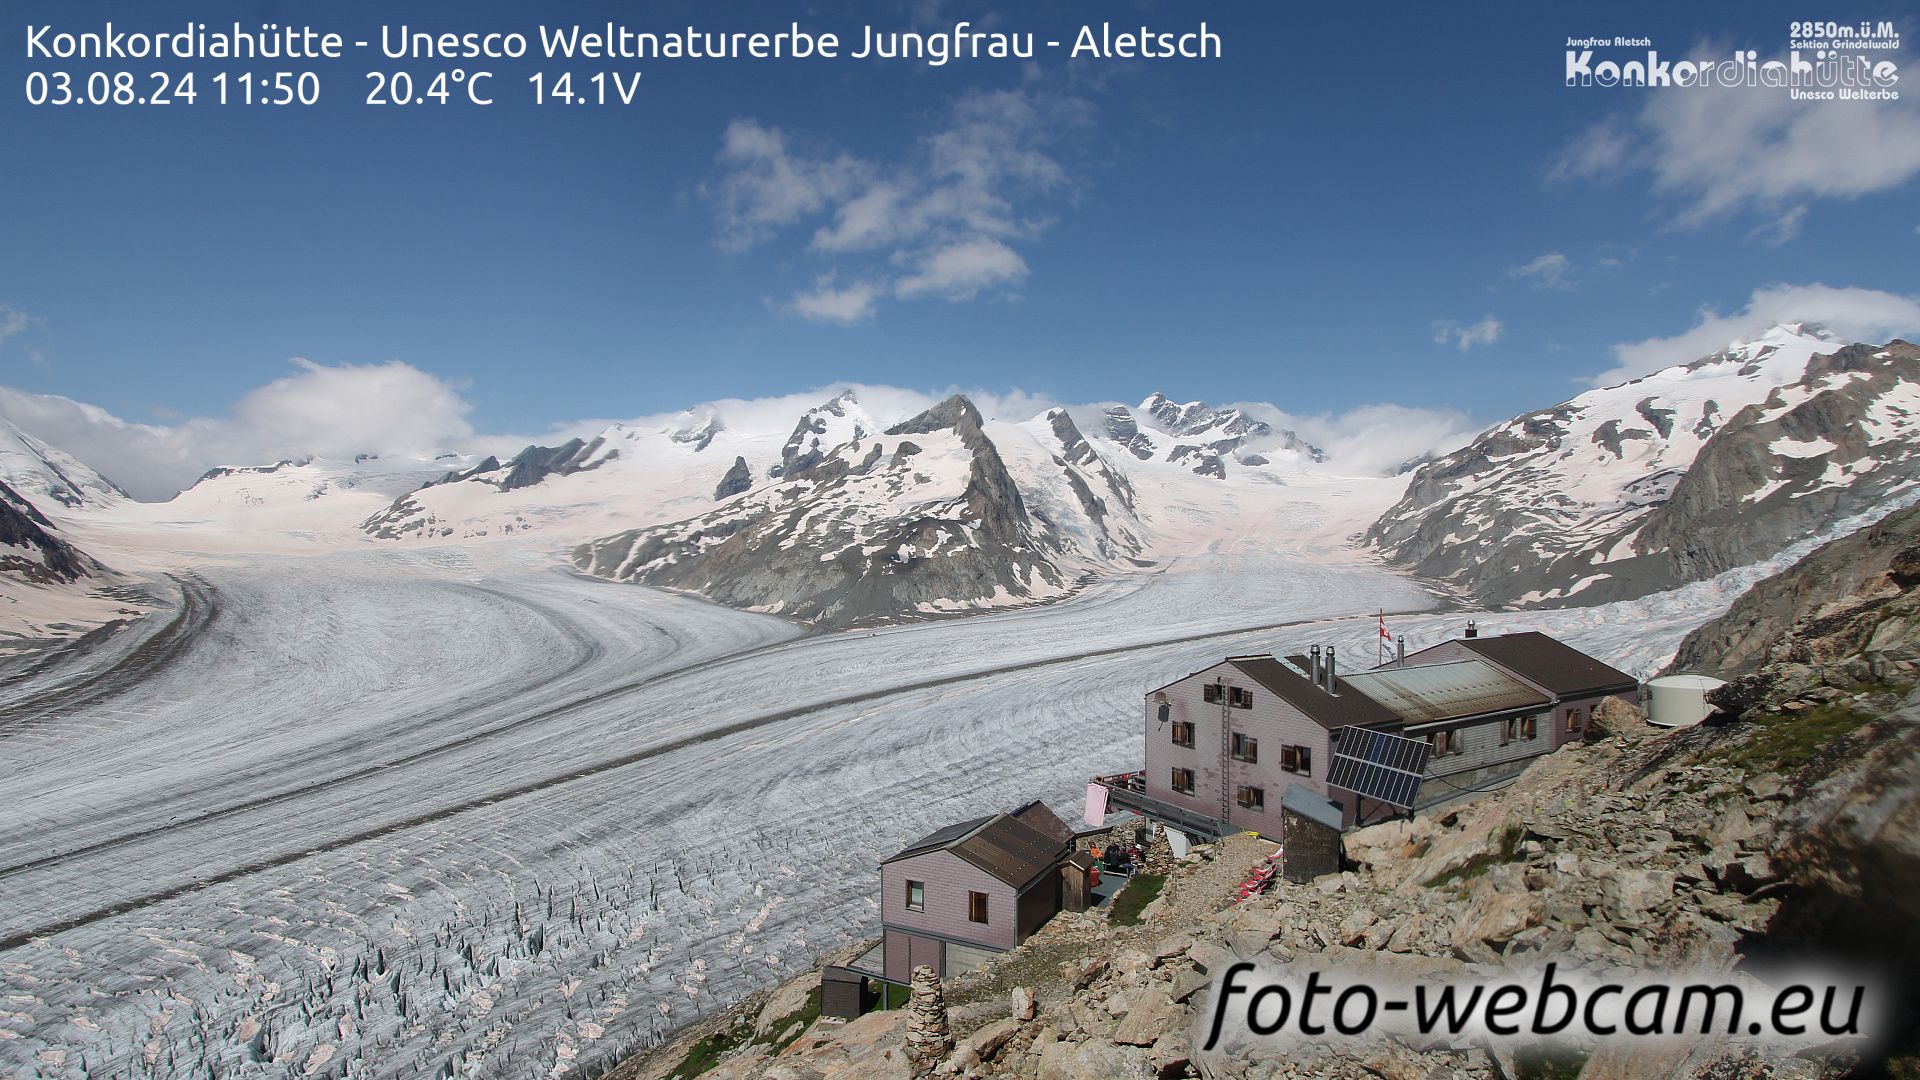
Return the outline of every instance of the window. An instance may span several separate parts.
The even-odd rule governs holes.
[[[1578,709],[1569,709],[1566,715],[1566,732],[1571,733],[1577,733],[1581,731],[1584,720],[1584,710]]]
[[[1224,687],[1219,683],[1208,683],[1203,686],[1203,701],[1207,703],[1217,703],[1221,700]]]
[[[1246,709],[1252,709],[1253,695],[1250,689],[1234,687],[1229,689],[1229,704],[1231,708]]]
[[[969,911],[969,918],[971,922],[985,924],[989,922],[989,899],[988,894],[980,892],[970,891],[968,895]]]
[[[1429,736],[1429,740],[1431,748],[1431,756],[1438,757],[1462,752],[1460,733],[1456,730],[1436,732]]]
[[[919,912],[924,910],[925,889],[924,882],[909,879],[906,883],[906,890],[905,905],[907,910]]]
[[[1240,733],[1233,733],[1231,740],[1231,754],[1235,760],[1252,763],[1258,760],[1257,738]]]
[[[1171,772],[1170,785],[1173,791],[1191,796],[1194,792],[1194,774],[1192,769],[1186,768],[1173,768]]]
[[[1284,746],[1282,750],[1281,767],[1285,771],[1302,775],[1311,775],[1310,747],[1302,746]]]
[[[1522,729],[1523,733],[1522,737],[1529,740],[1533,739],[1537,736],[1539,715],[1532,715],[1524,718]]]
[[[1508,718],[1503,722],[1501,734],[1501,745],[1506,745],[1515,738],[1517,729],[1516,718]]]
[[[1238,788],[1237,799],[1239,805],[1244,808],[1255,810],[1264,810],[1264,789],[1256,786],[1243,786]]]
[[[1181,721],[1172,723],[1171,728],[1171,740],[1174,745],[1189,748],[1194,747],[1195,743],[1194,725],[1190,722]]]

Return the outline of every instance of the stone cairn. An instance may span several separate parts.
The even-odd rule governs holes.
[[[913,969],[911,976],[909,1011],[906,1034],[905,1055],[912,1069],[912,1076],[919,1080],[932,1076],[937,1066],[952,1053],[953,1048],[943,991],[939,978],[931,967],[922,965]]]

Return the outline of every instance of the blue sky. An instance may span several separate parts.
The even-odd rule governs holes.
[[[937,0],[838,9],[750,3],[556,4],[183,3],[167,16],[117,15],[131,29],[271,18],[366,36],[382,21],[438,30],[516,30],[614,17],[636,28],[783,29],[945,29],[957,19],[1058,38],[1089,19],[1188,30],[1203,17],[1224,39],[1224,58],[1206,61],[856,61],[651,61],[632,107],[533,108],[524,79],[532,70],[631,68],[631,63],[458,62],[495,69],[493,107],[366,107],[367,70],[404,65],[363,54],[318,64],[324,96],[316,107],[31,108],[22,99],[26,24],[97,30],[107,5],[32,1],[0,23],[0,114],[9,146],[0,195],[11,211],[0,269],[0,383],[26,395],[67,395],[139,424],[221,417],[300,356],[325,366],[403,363],[457,389],[477,432],[542,431],[581,417],[648,415],[719,397],[781,394],[844,380],[917,387],[1016,388],[1065,401],[1136,400],[1150,392],[1335,415],[1377,401],[1456,410],[1482,422],[1552,403],[1666,339],[1799,307],[1876,332],[1910,332],[1920,241],[1920,84],[1894,103],[1806,104],[1561,86],[1566,37],[1599,33],[1646,35],[1666,54],[1779,53],[1804,5],[1504,4],[1477,8],[1234,3],[968,6]],[[1909,35],[1920,25],[1893,4],[1865,4],[1821,18],[1895,18]]]

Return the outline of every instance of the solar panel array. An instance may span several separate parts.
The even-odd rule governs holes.
[[[1412,809],[1428,760],[1431,745],[1424,739],[1413,739],[1358,727],[1342,728],[1328,776],[1328,783],[1403,809]]]

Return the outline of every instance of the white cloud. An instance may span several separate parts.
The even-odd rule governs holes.
[[[1556,251],[1543,254],[1525,264],[1508,269],[1508,277],[1526,280],[1537,287],[1548,288],[1570,288],[1572,284],[1569,275],[1571,268],[1570,260],[1562,253]]]
[[[0,305],[0,344],[25,330],[35,321],[28,313],[7,305]]]
[[[309,456],[350,457],[359,453],[430,455],[468,438],[473,432],[465,417],[470,408],[451,384],[403,363],[328,366],[295,359],[296,372],[255,389],[238,401],[227,418],[194,418],[170,425],[140,424],[124,420],[96,406],[55,395],[34,394],[0,386],[0,415],[45,441],[78,457],[143,499],[161,499],[190,484],[209,467],[221,464],[255,464]]]
[[[1894,101],[1797,101],[1782,87],[1710,87],[1648,89],[1637,113],[1598,124],[1564,151],[1548,174],[1555,179],[1603,179],[1642,169],[1650,173],[1654,193],[1677,201],[1676,224],[1690,228],[1737,213],[1756,212],[1790,225],[1758,238],[1790,237],[1800,224],[1795,209],[1814,199],[1847,199],[1903,186],[1920,173],[1920,96],[1907,94]],[[1724,55],[1729,51],[1710,44],[1697,46],[1690,56]]]
[[[1617,176],[1628,169],[1635,152],[1636,143],[1625,122],[1616,117],[1594,125],[1561,152],[1548,171],[1549,179],[1557,181],[1586,180],[1606,180]]]
[[[915,272],[899,280],[895,286],[896,295],[904,298],[925,294],[932,294],[955,300],[971,299],[982,290],[993,286],[1017,284],[1027,273],[1027,265],[1019,254],[1000,241],[988,238],[977,238],[944,246],[930,251],[922,257]]]
[[[720,246],[727,251],[742,251],[768,238],[782,228],[818,212],[855,190],[868,169],[864,163],[845,155],[813,159],[791,152],[785,133],[763,126],[751,119],[737,119],[727,126],[716,160],[724,167],[721,178],[705,192],[715,202],[721,226]]]
[[[1282,430],[1290,430],[1326,452],[1329,466],[1345,475],[1388,475],[1410,461],[1429,455],[1437,457],[1463,446],[1483,427],[1456,410],[1412,407],[1382,403],[1363,405],[1339,414],[1293,415],[1263,403],[1246,403],[1237,406]]]
[[[1436,344],[1452,345],[1464,352],[1477,346],[1492,344],[1504,334],[1504,323],[1490,314],[1476,323],[1464,325],[1452,320],[1444,320],[1434,324],[1434,340]]]
[[[1089,125],[1093,106],[1083,98],[1032,79],[1020,89],[967,91],[952,100],[936,126],[920,135],[892,161],[864,160],[841,154],[801,153],[787,134],[746,118],[729,125],[717,161],[721,175],[702,190],[715,205],[722,248],[739,251],[774,240],[789,229],[808,228],[807,253],[864,285],[837,288],[820,284],[797,293],[786,307],[805,318],[847,324],[869,318],[882,297],[971,300],[990,287],[1018,285],[1029,269],[1015,245],[1035,238],[1052,222],[1047,207],[1074,189],[1059,149]]]
[[[1701,359],[1742,340],[1749,340],[1775,325],[1788,322],[1821,323],[1836,337],[1849,341],[1881,342],[1891,337],[1920,334],[1920,297],[1854,287],[1837,288],[1819,284],[1798,285],[1774,284],[1753,291],[1744,310],[1726,316],[1703,307],[1694,326],[1676,335],[1614,345],[1615,366],[1590,380],[1595,385],[1614,385],[1670,366]]]
[[[791,302],[792,311],[812,321],[849,325],[863,321],[871,317],[881,292],[880,287],[870,283],[857,283],[844,287],[836,287],[833,276],[827,275],[817,280],[814,289],[795,294]]]
[[[1781,246],[1798,236],[1809,208],[1804,204],[1793,207],[1775,217],[1756,226],[1748,233],[1748,239],[1772,246]]]

